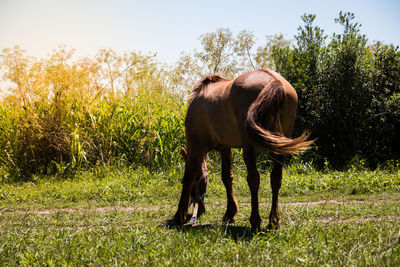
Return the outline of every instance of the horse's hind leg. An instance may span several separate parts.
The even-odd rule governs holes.
[[[225,215],[223,216],[223,220],[224,222],[233,223],[235,219],[235,216],[237,212],[237,203],[233,190],[233,182],[232,159],[232,152],[230,148],[228,149],[221,150],[222,172],[222,178],[224,185],[226,189],[227,197],[227,209]]]
[[[272,204],[270,213],[269,217],[269,221],[268,228],[270,229],[274,228],[275,229],[279,228],[279,221],[278,200],[278,196],[282,181],[282,170],[284,158],[283,156],[275,156],[274,161],[274,166],[270,177],[272,193]]]
[[[188,158],[185,165],[185,169],[184,176],[182,182],[183,186],[177,212],[174,216],[173,222],[172,223],[177,225],[181,225],[184,223],[186,215],[188,212],[190,197],[190,193],[192,189],[194,180],[195,177],[199,177],[201,174],[201,165],[205,155],[207,151],[205,150],[196,150],[196,154],[192,148],[191,150],[188,150]]]
[[[244,161],[246,165],[248,174],[247,176],[247,180],[251,193],[251,212],[250,221],[253,231],[260,229],[261,222],[261,218],[259,214],[258,203],[258,193],[260,181],[260,176],[257,169],[256,164],[256,155],[253,147],[249,146],[243,149],[243,155]]]

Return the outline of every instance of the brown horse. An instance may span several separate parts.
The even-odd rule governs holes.
[[[256,153],[265,149],[270,150],[273,154],[274,167],[271,173],[272,201],[268,228],[279,228],[278,193],[281,186],[283,164],[285,155],[297,154],[308,149],[312,141],[307,141],[308,135],[304,133],[298,138],[290,139],[295,119],[298,99],[295,89],[281,76],[272,70],[262,69],[243,74],[232,80],[225,79],[218,75],[207,76],[198,83],[193,90],[189,102],[185,123],[187,147],[185,170],[182,183],[183,187],[177,211],[170,223],[172,225],[183,225],[187,213],[191,196],[198,198],[194,202],[199,201],[198,197],[205,193],[205,186],[198,187],[207,176],[205,165],[206,154],[213,148],[221,153],[222,163],[222,179],[226,188],[227,198],[227,210],[222,219],[227,222],[234,222],[238,207],[232,187],[233,177],[231,148],[243,148],[243,156],[247,169],[247,180],[251,193],[251,211],[250,222],[253,230],[260,229],[261,221],[258,208],[258,193],[260,178],[256,165]]]

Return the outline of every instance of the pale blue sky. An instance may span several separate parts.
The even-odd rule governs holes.
[[[17,45],[27,50],[30,55],[42,57],[61,44],[76,49],[78,55],[94,55],[99,48],[111,48],[119,52],[135,50],[145,53],[158,52],[158,59],[171,64],[178,60],[182,51],[190,52],[200,45],[198,38],[201,34],[214,31],[221,27],[228,27],[236,34],[241,30],[246,29],[254,32],[260,44],[265,40],[264,36],[280,33],[285,34],[286,38],[292,39],[298,28],[302,23],[300,16],[305,13],[313,13],[317,15],[316,24],[324,29],[327,34],[341,31],[340,27],[333,22],[340,10],[354,12],[358,23],[362,23],[362,31],[371,40],[377,40],[400,45],[400,0],[394,0],[342,0],[328,1],[318,0],[254,1],[250,0],[242,1],[232,0],[228,1],[206,0],[201,1],[155,0],[130,1],[122,0],[0,0],[0,49]]]

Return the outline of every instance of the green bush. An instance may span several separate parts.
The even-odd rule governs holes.
[[[370,165],[375,166],[380,162],[387,160],[400,158],[400,149],[395,140],[399,140],[400,110],[399,100],[400,84],[400,51],[392,45],[385,45],[379,42],[369,45],[366,36],[360,33],[361,25],[353,22],[354,14],[341,12],[335,21],[343,26],[343,34],[333,34],[331,41],[325,46],[326,38],[323,34],[323,30],[313,24],[316,15],[303,15],[305,26],[299,28],[299,33],[296,37],[297,44],[293,47],[276,47],[273,52],[276,68],[297,90],[299,97],[297,132],[301,132],[306,129],[311,130],[313,138],[316,138],[317,156],[322,161],[326,157],[335,167],[346,166],[354,156],[360,155],[366,159]]]

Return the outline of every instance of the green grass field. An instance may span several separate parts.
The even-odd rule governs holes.
[[[30,266],[57,265],[178,265],[214,266],[219,265],[333,265],[347,265],[400,266],[400,170],[383,171],[351,170],[343,172],[333,171],[318,171],[303,165],[286,167],[280,201],[281,229],[272,232],[266,229],[270,203],[270,192],[268,172],[263,170],[260,192],[261,214],[263,221],[261,231],[255,234],[251,233],[248,219],[250,215],[250,196],[246,182],[244,169],[240,166],[235,169],[235,192],[240,203],[236,224],[224,225],[220,223],[225,207],[225,192],[217,169],[210,171],[210,182],[206,198],[207,213],[193,226],[186,226],[181,229],[168,229],[162,225],[174,215],[180,192],[181,169],[154,174],[142,169],[133,170],[128,168],[101,168],[96,171],[81,172],[67,180],[56,177],[38,177],[35,182],[15,184],[0,183],[0,266],[26,265]]]

